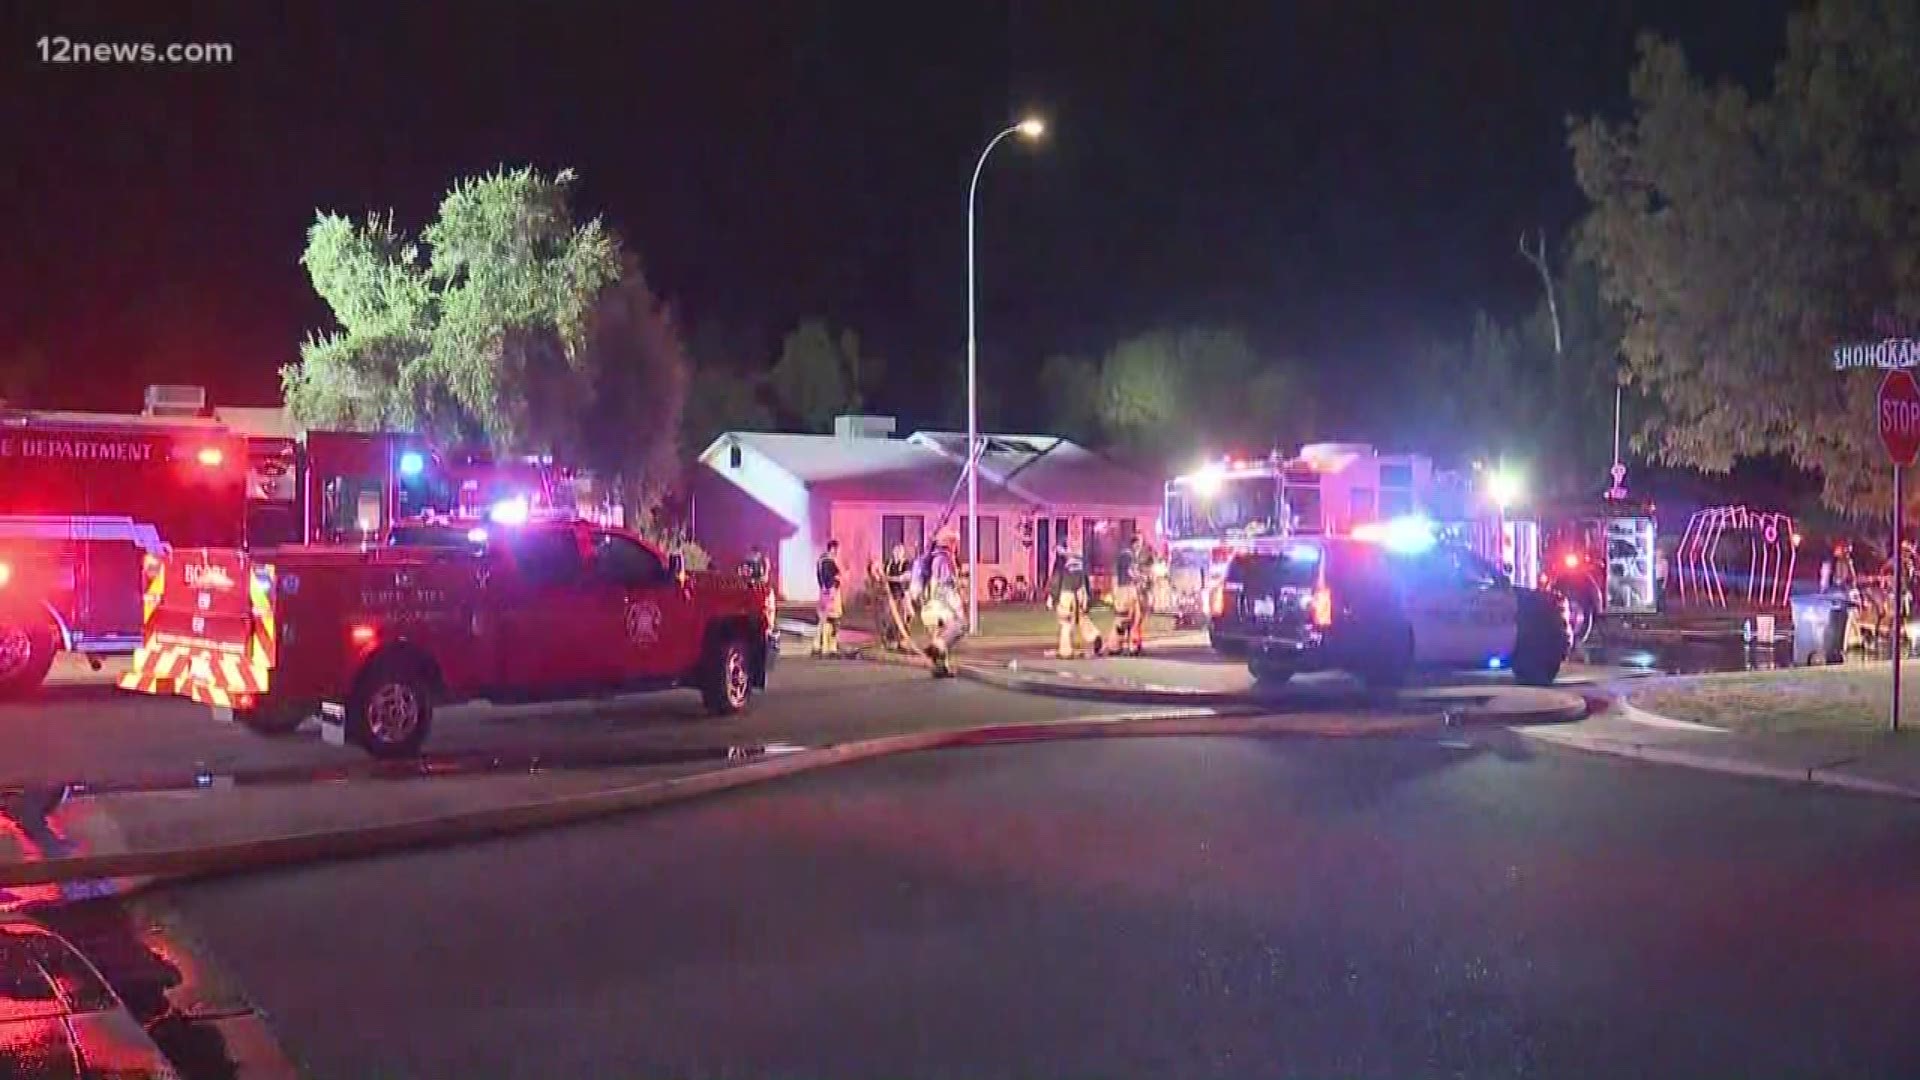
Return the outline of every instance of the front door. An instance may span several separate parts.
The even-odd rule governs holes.
[[[659,553],[630,537],[610,531],[593,531],[593,578],[617,592],[621,606],[619,660],[621,682],[638,683],[677,678],[691,671],[699,661],[703,640],[698,611],[687,586],[672,577]]]
[[[510,630],[502,644],[508,684],[548,694],[598,687],[618,680],[617,662],[604,643],[620,632],[623,594],[591,578],[578,528],[539,526],[511,531],[505,543],[512,557],[512,581],[501,584],[507,596],[497,615]]]

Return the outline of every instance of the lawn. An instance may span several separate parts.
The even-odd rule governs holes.
[[[1885,662],[1662,680],[1630,695],[1630,703],[1651,712],[1678,719],[1691,720],[1752,734],[1872,734],[1886,730],[1891,692],[1891,666]],[[1920,664],[1909,662],[1902,672],[1902,727],[1920,727]]]
[[[981,637],[1048,637],[1058,634],[1058,622],[1050,609],[1036,604],[983,604],[980,609]],[[842,626],[850,629],[876,631],[879,625],[875,610],[866,604],[849,604]],[[811,622],[815,620],[815,610],[812,604],[794,604],[781,607],[781,616]],[[1165,634],[1175,629],[1172,617],[1155,615],[1146,629],[1151,634]],[[1112,624],[1112,610],[1096,604],[1091,615],[1104,632]]]

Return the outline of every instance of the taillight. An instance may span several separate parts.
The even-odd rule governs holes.
[[[1329,627],[1333,621],[1333,599],[1329,588],[1322,586],[1315,590],[1312,596],[1312,616],[1314,625],[1321,627]]]
[[[1223,587],[1216,586],[1209,590],[1209,611],[1212,616],[1219,617],[1224,615],[1225,607],[1225,591]]]

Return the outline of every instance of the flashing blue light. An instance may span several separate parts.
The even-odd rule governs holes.
[[[515,497],[500,501],[491,508],[489,515],[490,520],[498,524],[512,525],[523,524],[529,521],[531,509],[528,500],[522,497]]]
[[[1487,664],[1488,670],[1500,670],[1504,665],[1504,659],[1497,655],[1488,658]]]
[[[1397,554],[1418,554],[1433,548],[1439,539],[1435,524],[1424,516],[1409,515],[1382,522],[1371,522],[1354,527],[1353,534],[1356,539],[1376,543]]]
[[[1321,555],[1319,548],[1309,544],[1296,544],[1287,549],[1286,555],[1289,560],[1304,563],[1319,563]]]
[[[406,451],[401,454],[398,461],[398,471],[403,476],[410,477],[419,475],[424,469],[425,463],[423,455],[415,451]]]

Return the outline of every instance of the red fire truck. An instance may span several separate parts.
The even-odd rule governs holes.
[[[538,701],[680,687],[697,688],[711,713],[742,710],[777,658],[770,586],[728,574],[687,571],[679,560],[637,535],[569,518],[543,517],[505,525],[453,522],[402,526],[385,546],[290,545],[251,559],[239,551],[184,549],[154,560],[145,643],[121,687],[143,693],[188,696],[266,735],[290,732],[315,713],[338,719],[348,740],[380,758],[415,755],[427,737],[435,706],[469,700]]]
[[[89,657],[131,653],[141,640],[143,557],[161,553],[165,545],[230,546],[243,542],[246,442],[215,422],[195,419],[7,410],[0,413],[0,696],[19,695],[41,684],[57,651],[72,651]]]
[[[548,505],[552,492],[537,469],[500,481],[483,462],[449,463],[417,435],[312,431],[294,438],[242,437],[216,421],[196,416],[0,411],[0,697],[17,696],[39,686],[60,650],[85,655],[97,668],[101,656],[132,654],[141,640],[144,559],[172,547],[260,550],[296,543],[378,543],[397,524],[456,511],[462,492],[483,489],[522,513]]]

